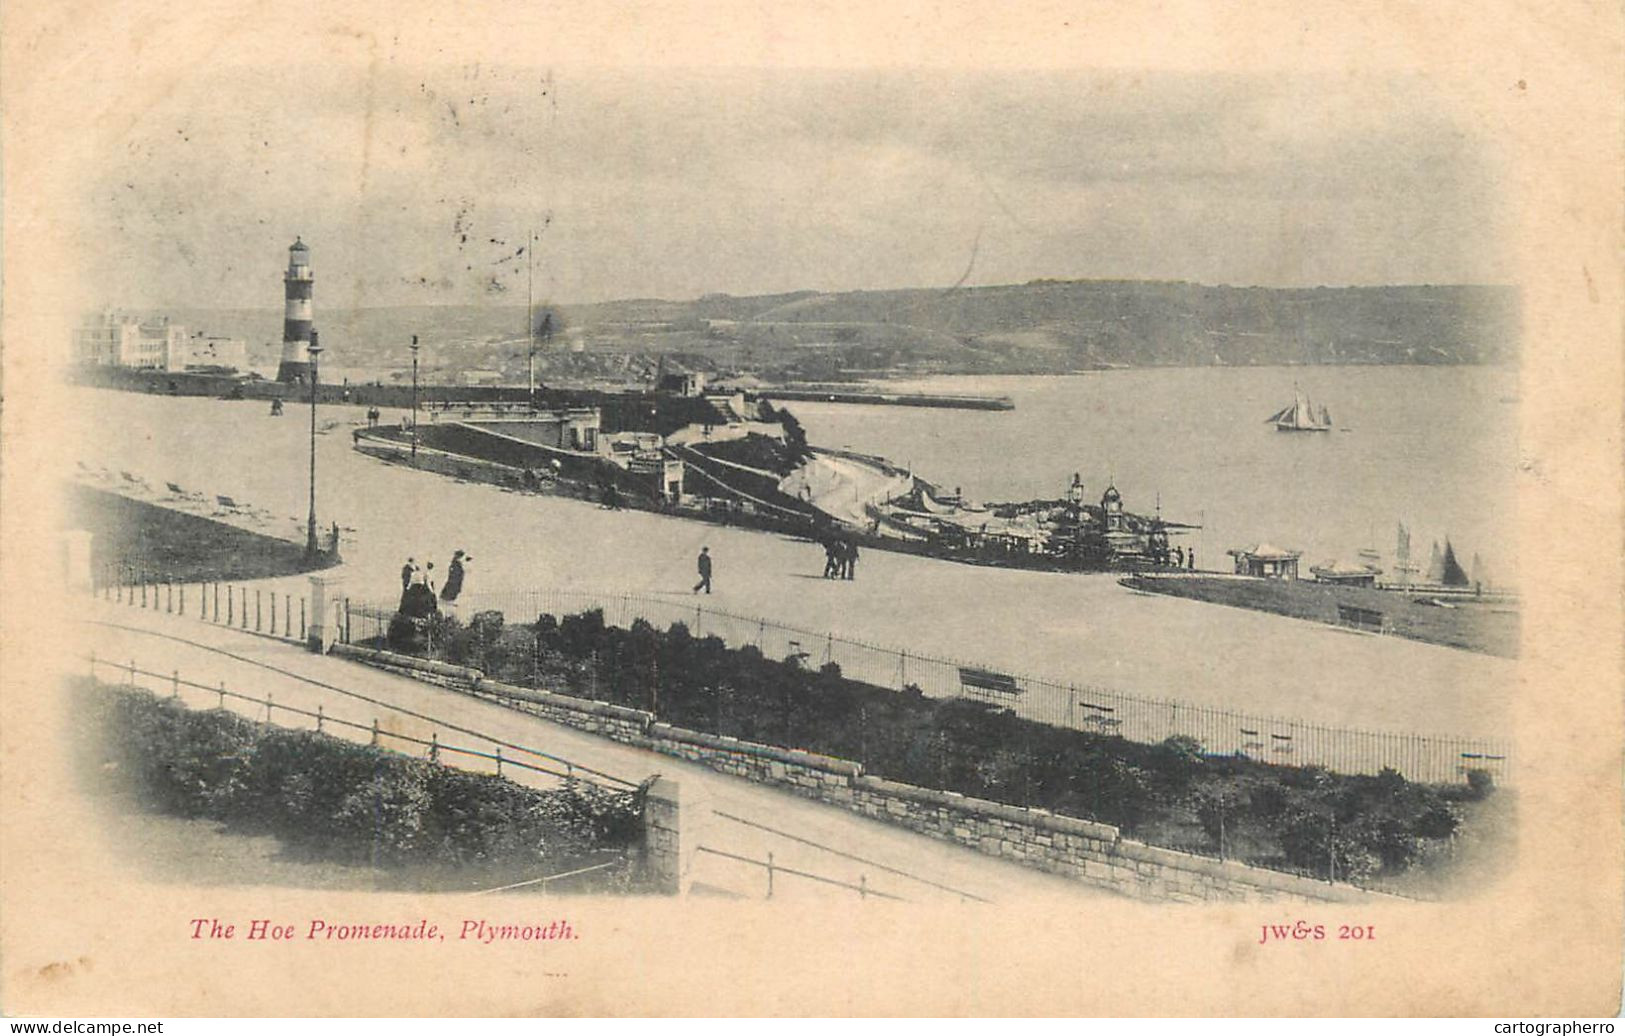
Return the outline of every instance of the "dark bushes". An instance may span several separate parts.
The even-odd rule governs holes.
[[[642,831],[634,794],[608,791],[575,780],[558,790],[540,791],[495,776],[475,774],[313,732],[263,726],[229,711],[194,711],[179,703],[129,688],[87,685],[80,690],[100,719],[107,752],[155,808],[185,816],[211,818],[237,829],[264,832],[328,859],[395,866],[410,864],[457,865],[482,864],[561,865],[604,850],[624,850],[636,844]]]
[[[1414,784],[1392,770],[1366,777],[1333,774],[1322,768],[1270,766],[1239,757],[1208,757],[1196,739],[1175,736],[1155,745],[1028,721],[988,701],[928,698],[915,686],[897,693],[844,677],[838,664],[812,668],[804,658],[768,659],[753,647],[730,649],[718,637],[696,637],[680,622],[664,632],[639,619],[626,629],[606,625],[601,609],[559,618],[542,614],[529,627],[505,627],[494,613],[477,614],[466,629],[437,634],[435,656],[475,665],[505,682],[528,683],[537,677],[554,689],[648,710],[673,725],[859,761],[868,772],[898,781],[1106,822],[1137,836],[1203,852],[1223,851],[1265,865],[1355,879],[1402,871],[1452,835],[1462,818],[1457,801],[1489,793],[1482,778],[1462,789]]]

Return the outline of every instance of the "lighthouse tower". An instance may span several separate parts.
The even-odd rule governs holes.
[[[285,286],[285,312],[282,353],[276,380],[285,383],[302,383],[309,375],[310,361],[308,351],[311,337],[312,319],[313,276],[309,260],[309,248],[297,238],[289,251],[289,264],[284,276]]]

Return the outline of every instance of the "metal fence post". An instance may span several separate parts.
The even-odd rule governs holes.
[[[97,659],[93,649],[89,655],[89,673],[91,678],[94,679],[96,674]]]
[[[171,697],[176,698],[180,698],[180,686],[178,670],[172,671],[172,693]]]
[[[240,593],[239,595],[241,604],[240,613],[240,628],[246,630],[248,627],[248,597],[246,588],[240,588]]]
[[[234,589],[229,585],[227,587],[227,618],[226,622],[227,626],[235,624],[234,617]]]
[[[439,750],[437,732],[431,730],[431,742],[429,748],[428,757],[430,761],[438,761],[439,754]]]
[[[306,599],[302,596],[300,604],[300,640],[303,641],[307,639],[306,624]]]
[[[141,594],[140,605],[144,610],[148,605],[147,601],[148,595],[148,584],[143,576],[141,584]]]
[[[260,589],[256,588],[255,593],[255,605],[254,628],[256,632],[260,632],[262,628],[262,593]]]
[[[291,637],[291,595],[285,592],[284,597],[284,637]]]
[[[174,613],[174,584],[166,581],[165,586],[166,591],[165,595],[166,609],[166,613]]]
[[[502,767],[503,759],[500,745],[495,748],[496,776],[502,776]]]
[[[133,687],[136,682],[136,665],[134,659],[131,659],[128,666],[128,684]]]
[[[179,614],[184,616],[186,608],[186,593],[187,585],[183,583],[180,587],[179,600]]]
[[[371,744],[376,747],[380,741],[380,731],[378,719],[375,717],[372,723],[371,734]]]
[[[343,641],[346,644],[352,644],[351,633],[352,610],[350,598],[346,596],[343,603],[344,611],[344,619],[343,628],[344,632]]]
[[[275,636],[277,625],[277,618],[275,593],[269,595],[269,632]]]
[[[316,730],[319,734],[323,731],[324,721],[324,709],[322,705],[318,704],[316,720]]]
[[[774,893],[774,857],[772,852],[768,852],[766,869],[767,877],[767,891],[766,898],[771,899]]]
[[[224,709],[226,702],[226,691],[224,682],[223,680],[218,683],[219,708]]]

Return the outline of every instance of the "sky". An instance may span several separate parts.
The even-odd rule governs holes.
[[[533,231],[535,297],[565,303],[630,298],[1016,283],[1039,278],[1140,278],[1276,286],[1412,283],[1507,283],[1497,159],[1405,76],[1233,75],[1143,72],[625,70],[468,65],[430,70],[375,63],[371,70],[301,64],[198,72],[104,140],[75,227],[90,283],[117,308],[279,307],[286,250],[297,234],[312,248],[317,307],[524,303],[530,271],[524,250]]]

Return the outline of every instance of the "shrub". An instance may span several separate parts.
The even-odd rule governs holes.
[[[1203,767],[1204,758],[1200,741],[1191,737],[1180,735],[1167,738],[1148,753],[1149,769],[1155,776],[1159,785],[1166,793],[1181,794],[1187,789]]]
[[[1278,818],[1287,808],[1289,799],[1287,790],[1278,783],[1262,783],[1254,785],[1249,791],[1247,798],[1247,809],[1250,815],[1258,819],[1268,821]]]
[[[425,817],[433,805],[424,768],[420,766],[389,765],[378,768],[371,778],[344,795],[335,806],[331,825],[341,842],[352,845],[369,845],[373,859],[378,862],[403,862],[416,854],[425,824]]]
[[[1495,784],[1493,774],[1485,769],[1475,768],[1468,771],[1466,775],[1471,799],[1482,800],[1495,790]]]

